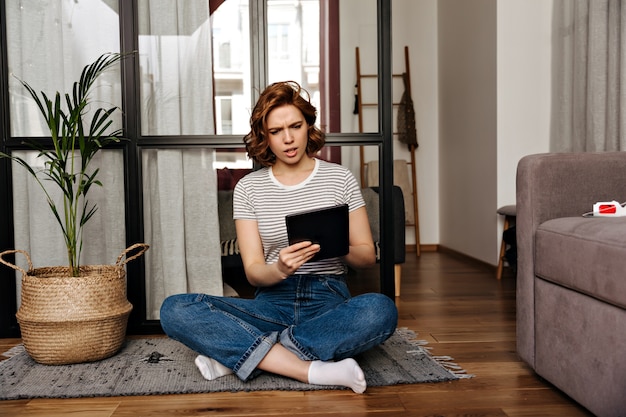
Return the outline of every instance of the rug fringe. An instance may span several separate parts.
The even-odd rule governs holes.
[[[1,354],[4,356],[8,358],[10,358],[19,354],[25,351],[24,344],[20,344],[13,347],[7,351]]]
[[[418,349],[407,351],[407,353],[415,355],[429,355],[434,360],[445,368],[449,372],[459,379],[469,379],[476,376],[473,374],[469,374],[460,366],[456,363],[452,357],[448,356],[436,356],[431,354],[432,347],[428,346],[428,341],[421,339],[416,339],[417,333],[407,328],[403,327],[404,328],[397,328],[396,332],[402,336],[413,346],[417,347]]]

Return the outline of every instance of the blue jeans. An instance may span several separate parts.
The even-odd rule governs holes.
[[[351,297],[343,276],[333,275],[293,275],[275,286],[258,289],[255,299],[228,298],[201,294],[181,294],[168,297],[163,303],[160,314],[161,324],[166,334],[199,353],[212,358],[233,370],[238,377],[245,381],[261,373],[256,368],[274,344],[279,343],[303,360],[339,360],[359,354],[383,342],[393,334],[397,325],[397,310],[393,301],[385,295],[372,293]]]

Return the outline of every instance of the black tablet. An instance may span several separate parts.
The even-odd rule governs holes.
[[[286,216],[286,223],[289,242],[290,245],[304,241],[311,241],[320,245],[320,250],[310,261],[316,261],[334,257],[345,256],[349,251],[349,212],[347,204],[302,212]]]

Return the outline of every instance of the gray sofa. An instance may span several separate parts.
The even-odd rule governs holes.
[[[516,220],[518,260],[517,281],[517,349],[520,357],[538,374],[597,416],[626,416],[626,218],[582,217],[583,213],[590,212],[594,203],[615,200],[626,203],[626,152],[606,153],[574,153],[529,155],[520,160],[517,172],[517,216]]]
[[[244,296],[250,296],[254,293],[250,288],[246,288],[245,277],[237,243],[236,232],[233,219],[232,202],[232,190],[219,190],[218,195],[218,213],[220,221],[220,233],[222,268],[225,282],[235,289],[236,291]],[[405,261],[406,252],[405,245],[405,215],[403,194],[400,187],[394,185],[392,193],[394,204],[394,257],[396,288],[396,296],[400,295],[401,266]],[[365,201],[371,228],[377,251],[377,259],[380,260],[380,249],[379,240],[380,236],[379,217],[379,200],[378,187],[369,187],[361,190]]]

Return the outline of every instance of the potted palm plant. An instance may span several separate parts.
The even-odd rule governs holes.
[[[29,146],[38,151],[37,159],[43,159],[43,168],[34,168],[25,160],[17,156],[0,153],[0,157],[8,157],[26,169],[34,178],[45,194],[47,202],[62,232],[67,251],[68,266],[33,268],[29,254],[18,249],[0,253],[0,262],[22,273],[21,305],[16,315],[19,323],[25,348],[36,361],[47,364],[64,364],[98,360],[112,355],[120,348],[125,337],[126,325],[132,306],[127,300],[124,264],[144,253],[149,247],[143,244],[133,245],[122,253],[114,265],[80,266],[80,256],[83,245],[83,228],[97,211],[97,206],[89,202],[88,193],[95,186],[103,186],[98,179],[99,169],[92,169],[90,164],[99,150],[112,143],[122,140],[120,129],[110,130],[117,107],[95,109],[90,124],[86,127],[85,116],[91,105],[90,92],[99,76],[121,60],[125,56],[118,53],[105,53],[84,68],[78,81],[74,82],[70,94],[57,92],[51,100],[43,91],[39,94],[25,81],[19,80],[37,104],[51,134],[52,148],[47,148],[35,141],[28,141]],[[25,256],[29,267],[28,271],[7,261],[4,256],[18,252]],[[61,191],[63,206],[58,208],[42,181],[48,181]]]

